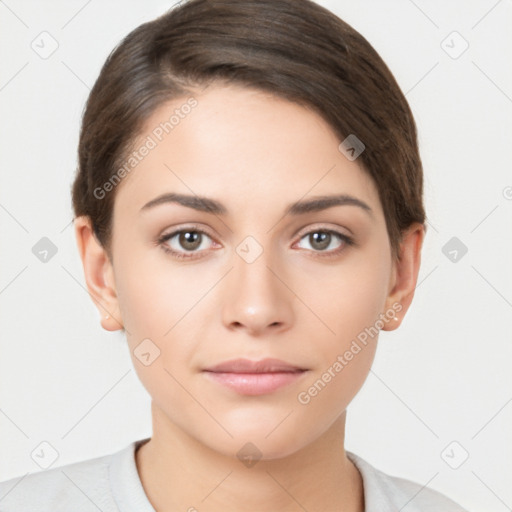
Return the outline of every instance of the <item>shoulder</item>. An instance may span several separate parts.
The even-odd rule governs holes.
[[[106,512],[117,512],[118,508],[115,504],[110,490],[109,469],[113,454],[95,458],[33,473],[28,473],[19,477],[0,482],[0,511],[5,512],[19,512],[23,511],[40,512],[68,512],[72,510],[78,512],[101,511]]]
[[[363,480],[365,504],[365,510],[378,510],[382,512],[389,512],[402,509],[406,512],[437,512],[441,510],[445,512],[468,512],[446,496],[434,490],[409,480],[389,475],[377,469],[362,458],[348,451],[347,456],[355,465],[361,474]]]

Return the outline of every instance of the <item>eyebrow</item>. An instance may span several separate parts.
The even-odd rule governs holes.
[[[285,215],[291,215],[296,216],[308,213],[320,211],[336,206],[343,206],[347,205],[361,208],[371,216],[373,211],[368,204],[361,200],[353,196],[346,194],[328,195],[315,197],[307,200],[300,200],[287,206],[285,210]],[[141,212],[144,212],[159,205],[170,203],[176,203],[192,209],[217,215],[228,215],[228,210],[223,204],[216,200],[205,197],[194,195],[189,195],[174,193],[166,193],[157,197],[150,201],[141,208]]]

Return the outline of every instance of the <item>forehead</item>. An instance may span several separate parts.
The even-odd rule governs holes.
[[[126,176],[116,192],[116,209],[139,210],[145,203],[163,192],[178,192],[218,198],[236,208],[254,213],[273,204],[287,204],[308,195],[323,195],[327,193],[349,193],[374,204],[374,209],[379,210],[378,194],[373,181],[357,160],[350,162],[339,149],[340,141],[329,125],[313,110],[265,92],[250,88],[223,85],[210,87],[205,90],[162,104],[148,119],[133,146],[136,151],[144,146],[148,148]]]

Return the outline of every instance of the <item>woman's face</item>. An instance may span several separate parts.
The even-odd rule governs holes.
[[[116,299],[107,306],[118,312],[125,328],[134,366],[162,419],[220,453],[235,455],[248,441],[257,447],[264,458],[283,457],[318,439],[339,418],[362,385],[370,369],[376,346],[376,327],[394,328],[391,290],[395,274],[383,212],[374,183],[361,168],[358,160],[351,161],[338,149],[341,142],[319,115],[298,105],[249,88],[215,85],[194,96],[198,104],[186,109],[186,98],[161,106],[148,121],[134,148],[149,147],[116,191],[113,224],[113,271]],[[239,358],[257,361],[272,357],[306,371],[273,375],[228,375],[237,369],[214,374],[206,368]],[[317,209],[290,205],[348,195],[355,200]],[[160,201],[155,206],[146,205],[167,193],[186,198],[186,205],[176,201]],[[217,207],[205,212],[201,199]]]

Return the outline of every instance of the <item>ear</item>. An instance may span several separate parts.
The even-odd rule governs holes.
[[[106,251],[101,245],[97,239],[92,228],[90,218],[86,216],[79,216],[74,219],[74,227],[78,249],[83,266],[88,291],[100,314],[101,324],[104,329],[111,331],[119,330],[123,328],[116,291],[112,263]]]
[[[393,262],[393,270],[390,280],[389,293],[386,299],[386,311],[390,310],[395,312],[397,320],[392,319],[384,324],[382,330],[391,331],[399,327],[413,299],[420,267],[421,259],[421,251],[425,233],[425,224],[415,223],[404,232],[400,246],[400,257],[398,261]]]

